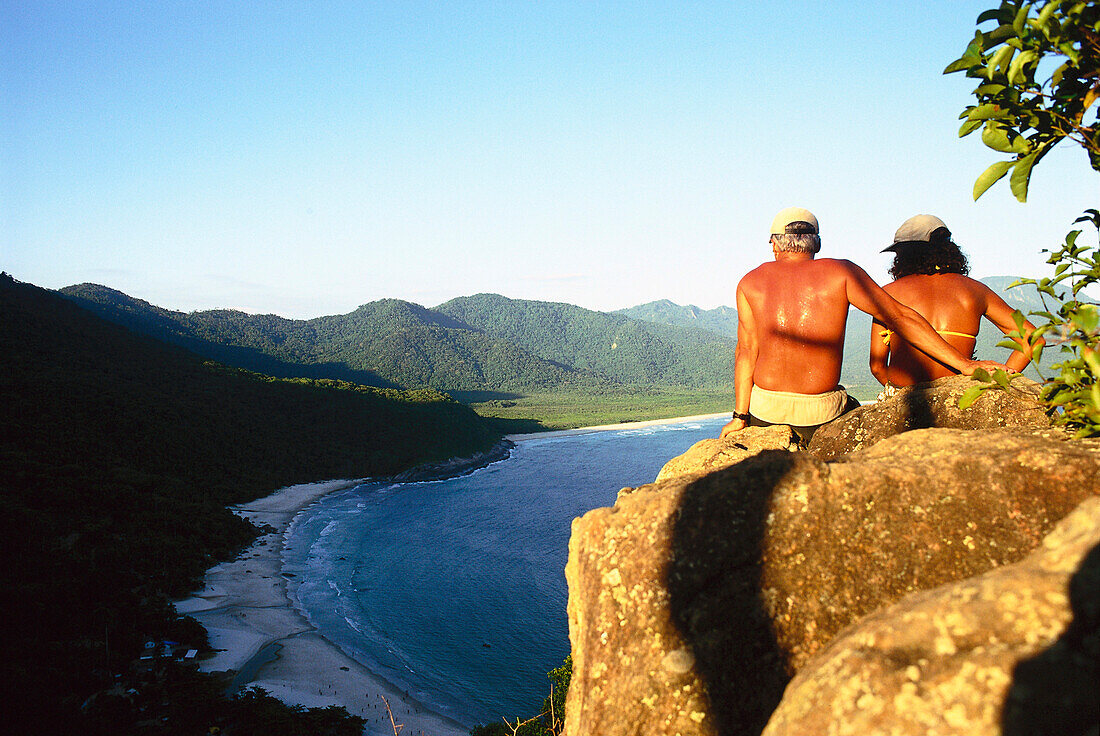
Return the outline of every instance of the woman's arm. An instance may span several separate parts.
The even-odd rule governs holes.
[[[1017,329],[1013,316],[1015,310],[1011,307],[997,294],[984,284],[978,282],[984,290],[985,302],[984,316],[1000,329],[1002,333],[1006,334]],[[1028,341],[1035,328],[1033,324],[1025,318],[1023,325],[1023,338],[1012,338],[1017,344],[1021,346],[1021,350],[1014,350],[1005,362],[1010,369],[1016,372],[1022,372],[1031,361],[1031,348]],[[1044,340],[1040,338],[1037,344],[1045,344]]]
[[[869,361],[870,369],[874,377],[884,386],[889,383],[888,359],[890,352],[888,344],[884,341],[882,334],[887,328],[880,322],[874,319],[872,326]]]

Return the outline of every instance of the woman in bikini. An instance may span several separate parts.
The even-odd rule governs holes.
[[[897,231],[892,245],[884,250],[894,252],[895,258],[889,273],[895,280],[883,288],[894,298],[919,312],[946,341],[964,355],[973,355],[980,321],[983,316],[1005,333],[1016,329],[1012,308],[987,286],[967,276],[969,269],[966,257],[952,240],[950,231],[939,218],[929,215],[917,215],[905,221]],[[874,321],[872,329],[870,356],[870,370],[885,387],[884,396],[889,396],[898,388],[955,374],[954,370],[915,349],[881,323]],[[1022,371],[1029,362],[1027,354],[1014,350],[1005,363],[1013,371]],[[1025,337],[1035,328],[1025,319]]]

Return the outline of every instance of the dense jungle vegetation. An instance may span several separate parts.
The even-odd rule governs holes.
[[[225,509],[292,483],[391,474],[419,464],[489,449],[500,434],[468,408],[432,390],[402,391],[372,388],[330,380],[278,380],[213,363],[105,321],[52,292],[18,282],[5,274],[0,279],[0,351],[6,367],[0,374],[0,402],[6,415],[0,429],[0,519],[10,559],[2,568],[4,657],[0,666],[8,694],[8,727],[18,733],[205,733],[213,725],[228,733],[358,733],[361,726],[341,709],[312,710],[289,708],[257,692],[226,698],[223,683],[166,658],[151,669],[133,666],[146,640],[173,640],[188,648],[205,649],[205,633],[193,619],[177,617],[168,600],[194,589],[211,563],[233,556],[258,530]]]
[[[570,304],[509,299],[495,294],[481,294],[448,301],[434,309],[491,336],[515,344],[539,357],[605,376],[616,384],[646,386],[711,387],[731,384],[735,339],[706,330],[637,320],[620,315],[587,310]]]
[[[162,309],[102,286],[86,284],[62,289],[66,295],[109,320],[187,348],[212,359],[277,376],[328,377],[372,385],[410,388],[427,387],[450,393],[478,391],[512,393],[579,391],[592,393],[613,392],[623,385],[697,387],[732,386],[733,339],[708,331],[639,321],[564,304],[507,299],[490,294],[456,300],[432,309],[391,298],[369,303],[350,313],[304,321],[221,310],[186,314]]]

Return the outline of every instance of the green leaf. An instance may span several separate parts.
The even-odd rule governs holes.
[[[1040,154],[1041,149],[1035,152],[1021,158],[1016,162],[1015,167],[1010,178],[1010,189],[1020,203],[1026,202],[1029,183],[1032,167]]]
[[[979,54],[970,54],[968,48],[968,52],[958,59],[947,66],[942,73],[947,74],[968,70],[974,66],[980,64],[981,60]]]
[[[1006,390],[1009,386],[1010,380],[1008,374],[1002,369],[996,369],[992,375],[993,382]]]
[[[1028,16],[1030,9],[1030,4],[1023,4],[1017,12],[1012,22],[1012,26],[1014,31],[1017,36],[1022,36],[1024,32],[1025,22]]]
[[[1051,20],[1054,13],[1062,3],[1053,1],[1047,3],[1040,11],[1035,22],[1037,26],[1041,29],[1046,37],[1050,39],[1054,30]]]
[[[988,147],[999,152],[1023,154],[1027,153],[1030,149],[1028,142],[1021,136],[1000,124],[993,121],[987,121],[982,136],[982,141]]]
[[[1023,52],[1012,61],[1007,73],[1007,79],[1010,84],[1017,85],[1023,84],[1026,80],[1026,68],[1029,63],[1033,64],[1037,61],[1038,55],[1034,50],[1028,50]]]
[[[1077,313],[1077,323],[1087,334],[1095,334],[1100,323],[1100,310],[1091,305],[1086,304],[1081,306]],[[1100,374],[1100,370],[1097,370],[1098,374]]]
[[[988,387],[986,386],[971,386],[960,396],[959,403],[959,409],[966,409],[974,403]]]
[[[983,35],[983,40],[987,48],[991,48],[1012,38],[1016,35],[1011,24],[1004,24],[988,33]]]
[[[958,134],[960,138],[968,135],[984,125],[983,120],[966,120],[960,128]]]
[[[987,76],[991,81],[994,70],[998,70],[1002,71],[1007,68],[1015,53],[1015,49],[1006,45],[996,51],[990,59],[988,63],[988,71]]]
[[[976,25],[980,25],[985,22],[992,20],[996,20],[1001,21],[1004,14],[1000,8],[993,9],[988,9],[982,12],[977,18]]]
[[[988,383],[992,381],[990,374],[985,369],[981,368],[977,368],[971,376],[973,380],[978,381],[984,382]]]
[[[1005,176],[1009,169],[1016,165],[1016,161],[1000,161],[993,164],[982,173],[975,182],[973,189],[973,196],[974,200],[978,199],[995,183],[1000,179]]]
[[[987,120],[1008,117],[1008,113],[998,105],[990,103],[986,103],[968,109],[967,118],[971,120]]]

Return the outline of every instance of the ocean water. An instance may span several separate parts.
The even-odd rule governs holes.
[[[650,483],[664,463],[704,437],[716,437],[724,421],[718,418],[520,441],[510,458],[460,478],[422,483],[388,484],[371,483],[327,496],[300,514],[289,530],[283,565],[298,585],[290,587],[296,603],[319,631],[357,660],[432,710],[469,725],[536,714],[549,690],[546,672],[562,663],[569,650],[564,572],[571,521],[592,508],[612,505],[620,488]]]

